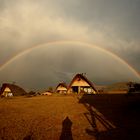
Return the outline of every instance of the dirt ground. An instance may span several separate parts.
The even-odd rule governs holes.
[[[94,139],[93,136],[88,135],[85,130],[88,129],[92,129],[91,125],[89,123],[83,114],[87,112],[87,111],[85,107],[81,104],[79,104],[77,99],[76,97],[68,96],[39,96],[37,97],[33,97],[29,98],[25,97],[14,97],[11,99],[3,99],[5,98],[0,99],[0,139],[7,140],[31,140],[29,139],[36,140],[57,140],[61,139],[70,140],[87,140]]]
[[[124,95],[85,95],[80,97],[78,96],[70,96],[66,95],[64,96],[58,95],[48,96],[26,97],[15,97],[7,99],[3,98],[0,98],[0,140],[118,140],[122,140],[126,139],[128,140],[135,139],[139,139],[140,129],[140,96],[133,96],[128,97]]]

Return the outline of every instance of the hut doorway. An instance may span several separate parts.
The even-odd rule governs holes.
[[[72,89],[74,93],[78,93],[78,86],[73,86]]]

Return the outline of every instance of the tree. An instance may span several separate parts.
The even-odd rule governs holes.
[[[48,87],[47,91],[52,92],[53,92],[53,87],[49,86],[51,87]]]

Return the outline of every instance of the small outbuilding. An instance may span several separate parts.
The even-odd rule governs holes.
[[[44,92],[40,95],[43,95],[52,96],[52,92],[48,91]]]
[[[14,84],[4,83],[1,88],[0,91],[1,98],[2,97],[6,97],[19,96],[26,95],[27,94],[25,90],[22,88]]]
[[[76,74],[76,77],[75,75],[71,82],[68,88],[68,93],[83,93],[92,94],[96,94],[97,92],[96,88],[95,87],[91,81],[87,79],[85,75],[83,74]]]
[[[55,91],[56,93],[65,94],[67,93],[67,87],[66,83],[62,82],[63,83],[59,83],[56,88]]]

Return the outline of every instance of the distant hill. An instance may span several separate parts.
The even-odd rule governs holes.
[[[128,82],[121,82],[119,83],[115,83],[111,85],[105,87],[103,90],[104,93],[125,93],[136,92],[140,92],[140,83]]]
[[[122,82],[120,83],[115,83],[111,85],[107,86],[106,85],[106,90],[128,90],[129,89],[128,82]]]

